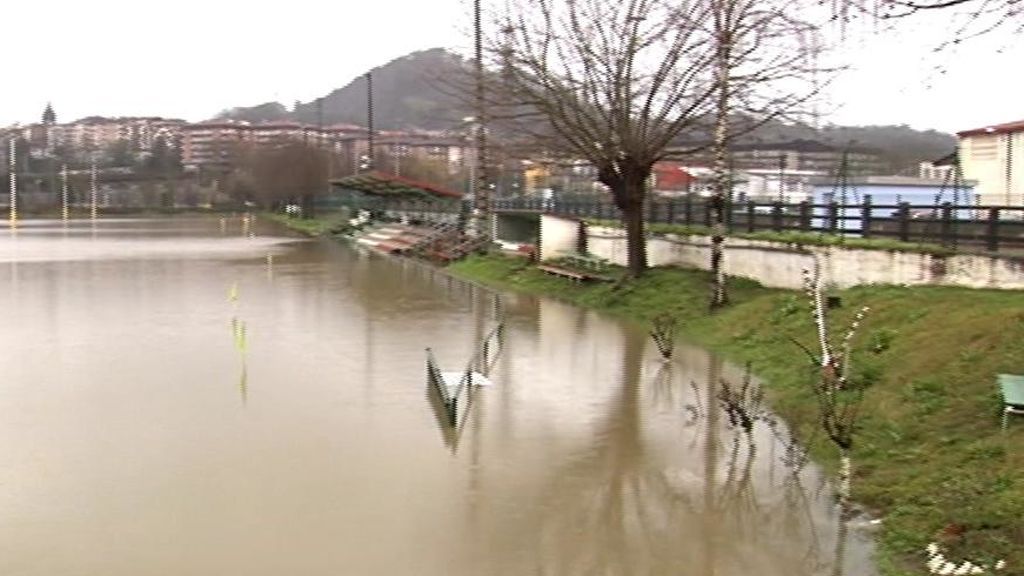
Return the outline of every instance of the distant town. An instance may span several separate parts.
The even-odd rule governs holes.
[[[83,190],[93,169],[100,174],[101,197],[106,206],[140,207],[155,204],[200,206],[251,198],[286,200],[297,192],[280,181],[261,193],[258,172],[288,165],[292,179],[319,182],[371,170],[416,179],[459,191],[470,191],[475,159],[471,125],[445,130],[374,131],[372,159],[370,128],[353,124],[314,125],[296,122],[219,119],[194,123],[166,117],[88,117],[61,124],[55,108],[47,103],[37,123],[0,128],[0,158],[5,172],[13,168],[21,177],[19,185],[25,208],[44,208],[54,203],[60,175],[69,180],[73,198]],[[989,205],[1024,206],[1024,163],[1013,161],[1024,156],[1024,120],[960,131],[958,149],[931,161],[919,162],[916,174],[893,173],[892,165],[876,151],[856,146],[839,147],[807,139],[736,144],[731,149],[735,196],[742,200],[798,202],[814,199],[815,189],[833,188],[844,194],[858,185],[881,186],[897,200],[928,203],[941,194],[956,195],[955,201]],[[592,167],[577,159],[503,153],[497,143],[495,188],[497,196],[594,194],[602,191]],[[668,159],[655,164],[651,185],[655,196],[709,195],[711,154],[689,146],[677,146]],[[316,165],[305,164],[306,175],[296,172],[296,157],[304,151],[321,159]],[[275,158],[272,151],[296,147],[299,152]]]

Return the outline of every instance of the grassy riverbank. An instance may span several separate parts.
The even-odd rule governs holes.
[[[331,212],[324,216],[313,218],[302,218],[276,212],[263,212],[261,217],[281,224],[289,228],[310,236],[323,236],[337,234],[348,228],[348,219],[346,214],[341,212]]]
[[[846,326],[851,315],[863,305],[872,309],[855,342],[854,363],[877,376],[877,382],[868,392],[854,451],[854,499],[883,517],[879,560],[884,574],[926,574],[924,548],[941,529],[963,530],[963,536],[948,538],[950,560],[963,558],[990,563],[1001,558],[1007,561],[1007,573],[1024,575],[1024,416],[1011,419],[1008,432],[1000,432],[1001,399],[993,379],[998,372],[1024,373],[1024,296],[1021,292],[934,287],[870,286],[841,291],[843,307],[832,312],[837,326]],[[640,280],[621,284],[577,284],[536,271],[521,259],[492,256],[468,258],[449,267],[454,274],[500,288],[557,297],[580,305],[647,322],[666,311],[680,318],[685,336],[738,362],[752,362],[754,372],[765,379],[773,406],[810,445],[817,461],[835,467],[835,451],[817,428],[817,408],[811,391],[809,362],[790,337],[813,348],[815,340],[808,304],[801,293],[764,288],[750,281],[732,279],[730,288],[731,306],[712,317],[706,313],[709,276],[702,271],[657,268]]]

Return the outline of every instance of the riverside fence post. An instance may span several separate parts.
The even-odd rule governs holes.
[[[948,247],[953,245],[952,230],[952,205],[949,201],[942,204],[940,232],[942,246]]]
[[[871,237],[872,218],[871,205],[872,199],[870,194],[864,196],[862,211],[862,220],[861,233],[862,237],[867,238]]]
[[[1000,208],[996,207],[989,208],[988,217],[988,224],[986,234],[987,247],[989,252],[997,252],[999,249],[999,235],[998,237],[999,228]]]
[[[828,229],[829,233],[834,234],[837,232],[838,226],[838,205],[835,201],[831,201],[828,206]]]
[[[910,212],[909,203],[905,202],[900,202],[898,210],[898,230],[899,240],[903,242],[909,242]]]
[[[806,201],[801,201],[799,207],[799,211],[800,229],[803,231],[810,231],[812,227],[812,206],[810,202]]]
[[[726,229],[730,235],[733,231],[734,218],[733,211],[734,200],[731,193],[724,198],[725,219]]]

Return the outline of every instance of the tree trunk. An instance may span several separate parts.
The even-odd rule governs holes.
[[[639,277],[648,268],[644,219],[645,215],[644,204],[645,199],[644,180],[637,182],[631,182],[627,180],[624,184],[624,190],[616,196],[626,231],[628,262],[628,271],[630,276]]]
[[[851,496],[852,461],[848,449],[840,448],[840,462],[838,495],[840,514],[844,520],[848,518]]]
[[[845,554],[846,542],[848,535],[848,522],[850,514],[852,463],[849,449],[840,447],[840,466],[838,482],[838,504],[839,508],[837,537],[832,576],[841,576]]]
[[[713,139],[714,162],[713,167],[713,193],[710,204],[713,213],[713,217],[710,267],[712,276],[709,308],[713,311],[727,304],[727,297],[723,265],[725,228],[725,205],[727,196],[730,192],[730,177],[727,159],[728,127],[731,94],[729,80],[731,57],[732,40],[728,32],[730,24],[730,10],[724,4],[715,11],[715,21],[717,40],[715,68],[717,86],[716,105],[716,117]]]

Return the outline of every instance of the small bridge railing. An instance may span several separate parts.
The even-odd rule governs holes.
[[[427,347],[427,377],[429,386],[436,392],[446,412],[447,424],[452,427],[457,427],[459,411],[459,399],[463,396],[467,397],[463,411],[464,414],[472,402],[472,391],[477,375],[487,376],[499,358],[504,338],[504,320],[500,318],[498,322],[480,342],[465,367],[457,384],[453,387],[446,380],[431,348]]]

